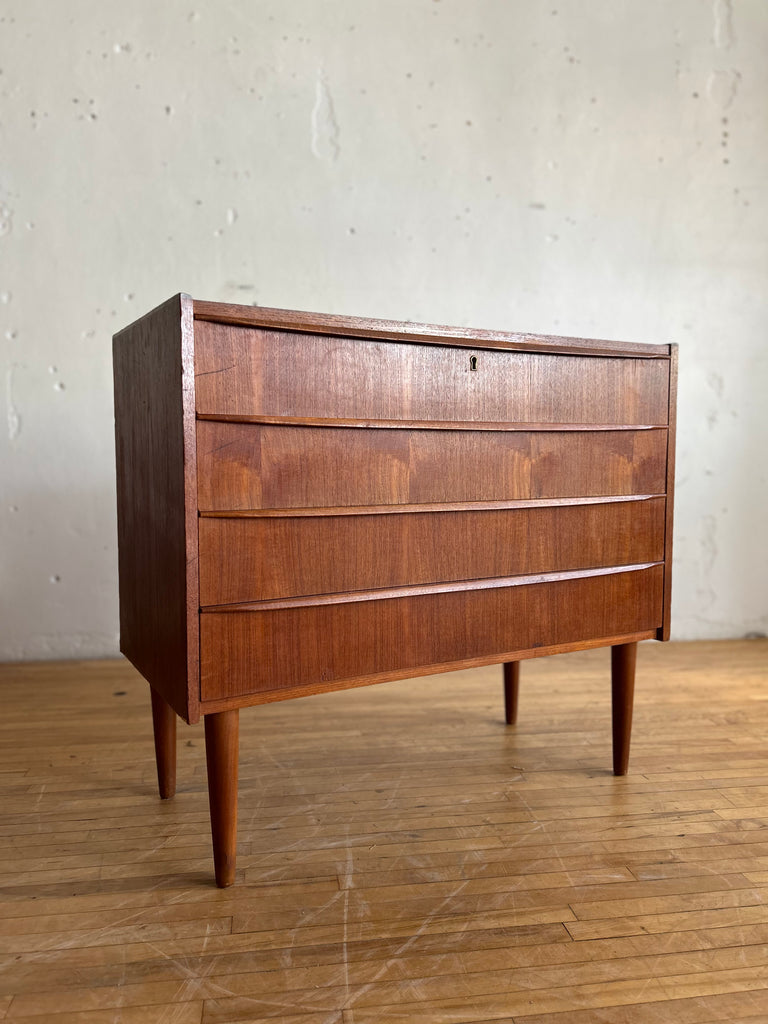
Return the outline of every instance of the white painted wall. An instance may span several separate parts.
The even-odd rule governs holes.
[[[4,382],[0,450],[0,658],[112,654],[118,648],[110,339],[113,332],[179,289],[209,299],[509,329],[681,344],[681,379],[674,633],[678,637],[723,637],[768,630],[766,511],[768,267],[768,4],[761,0],[98,0],[1,0],[0,11],[0,349]]]

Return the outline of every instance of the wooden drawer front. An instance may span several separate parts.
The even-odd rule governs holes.
[[[536,508],[422,513],[263,518],[201,518],[199,525],[200,597],[202,605],[227,604],[441,582],[661,561],[664,553],[664,498],[646,500]]]
[[[202,511],[486,501],[540,498],[665,493],[666,430],[571,432],[533,432],[293,427],[199,421],[198,426],[198,504]]]
[[[612,424],[667,424],[669,364],[667,359],[580,356],[466,348],[296,333],[196,322],[196,404],[198,413],[216,415],[457,421]],[[477,370],[470,370],[470,357],[477,358]]]
[[[661,623],[663,566],[644,569],[552,582],[477,590],[467,590],[381,600],[366,600],[264,611],[212,612],[201,614],[201,691],[203,701],[259,692],[321,684],[498,656],[539,647],[652,630]]]

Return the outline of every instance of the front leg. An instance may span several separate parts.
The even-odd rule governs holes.
[[[210,814],[216,883],[222,888],[232,885],[235,880],[236,856],[239,725],[239,709],[235,709],[206,715],[204,719]]]
[[[636,642],[614,645],[611,649],[612,696],[613,754],[613,769],[615,776],[627,775],[631,734],[637,646]]]

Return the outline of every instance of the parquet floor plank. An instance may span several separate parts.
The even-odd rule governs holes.
[[[250,709],[241,714],[241,793],[238,885],[224,892],[213,888],[202,728],[179,725],[179,790],[173,801],[157,800],[147,686],[124,661],[0,665],[0,682],[8,699],[0,728],[0,1020],[5,1024],[267,1024],[380,1024],[418,1020],[419,1024],[703,1024],[768,1022],[768,645],[766,641],[738,641],[701,644],[641,644],[630,776],[616,780],[610,773],[610,691],[607,654],[598,650],[524,664],[519,725],[505,728],[500,670],[494,667]]]

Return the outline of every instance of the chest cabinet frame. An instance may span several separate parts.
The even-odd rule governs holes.
[[[115,396],[121,650],[150,684],[160,795],[168,799],[175,791],[177,715],[190,724],[204,718],[216,882],[223,888],[235,880],[239,708],[246,706],[476,665],[502,663],[506,722],[516,721],[521,659],[600,646],[611,646],[614,773],[627,772],[637,641],[669,638],[677,348],[420,325],[202,302],[180,293],[113,337]]]

